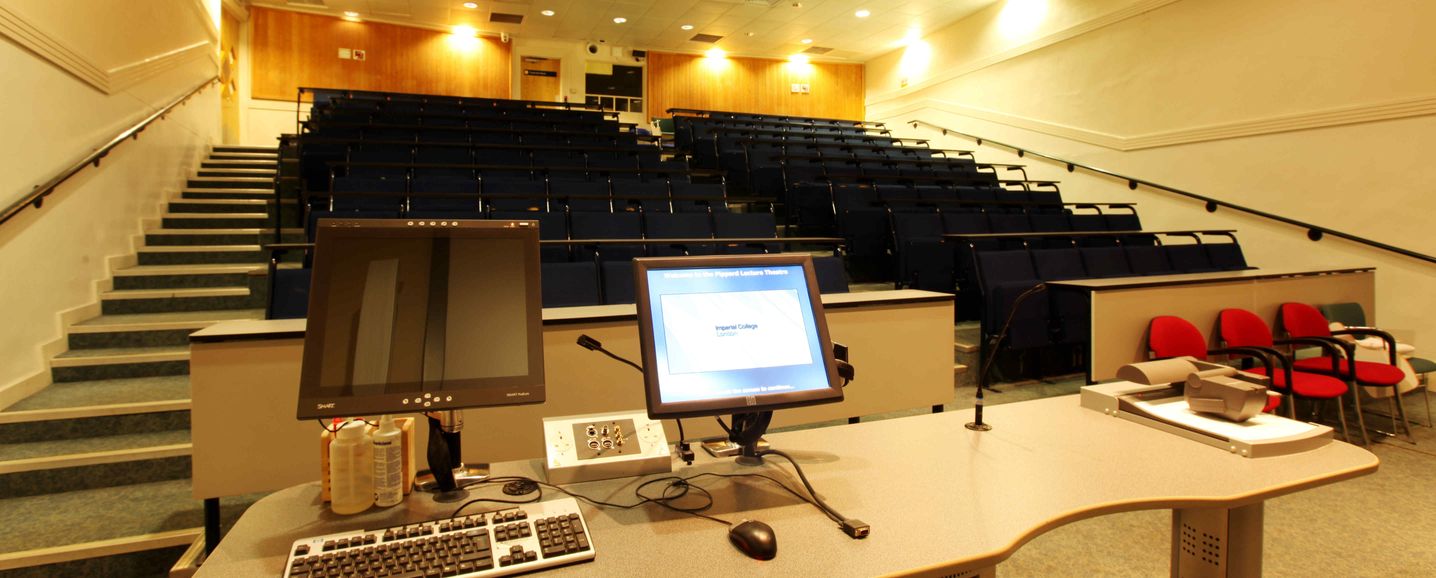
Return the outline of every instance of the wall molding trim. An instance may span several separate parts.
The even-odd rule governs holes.
[[[102,69],[88,58],[26,20],[14,11],[0,5],[0,35],[8,38],[50,63],[105,94],[116,94],[145,79],[187,63],[201,56],[208,55],[217,65],[218,57],[215,51],[219,32],[206,22],[205,28],[212,40],[199,42],[108,70]],[[208,10],[197,0],[185,2],[203,14]]]
[[[1418,97],[1353,105],[1185,128],[1138,135],[1116,135],[968,105],[956,102],[933,98],[915,99],[903,105],[879,111],[870,110],[868,119],[895,118],[926,109],[989,121],[1120,151],[1131,151],[1211,141],[1401,119],[1436,114],[1436,94]],[[903,122],[907,118],[898,118],[892,122]]]
[[[25,48],[94,87],[109,94],[107,74],[92,62],[61,42],[32,25],[18,14],[0,5],[0,33]]]
[[[1011,48],[964,63],[938,75],[902,88],[871,94],[867,102],[870,107],[906,96],[911,96],[950,81],[1000,63],[1083,35],[1166,6],[1182,0],[1140,0],[1130,5],[1051,33]]]

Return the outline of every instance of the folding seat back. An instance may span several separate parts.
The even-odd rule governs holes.
[[[415,165],[447,165],[445,166],[425,167],[425,174],[432,176],[442,176],[474,178],[475,174],[473,167],[474,161],[469,149],[465,147],[441,146],[420,146],[415,150],[414,161]]]
[[[1206,249],[1199,244],[1181,244],[1179,245],[1163,245],[1166,251],[1167,259],[1172,265],[1172,270],[1178,273],[1206,273],[1206,271],[1213,271],[1212,264],[1212,258],[1206,253]]]
[[[1020,213],[998,213],[988,214],[988,217],[992,233],[1019,233],[1032,232],[1032,227],[1027,214]]]
[[[1068,216],[1068,221],[1070,225],[1070,230],[1082,232],[1090,232],[1107,231],[1106,218],[1100,214],[1073,214]]]
[[[715,237],[720,239],[757,238],[777,238],[776,220],[773,214],[764,212],[748,213],[714,212],[713,217]],[[728,254],[774,253],[781,252],[781,245],[776,243],[744,243],[723,245],[719,251]]]
[[[894,246],[897,259],[898,281],[902,286],[933,291],[952,292],[955,288],[952,246],[943,240],[944,225],[942,216],[934,212],[912,212],[908,213],[893,213]]]
[[[644,219],[645,237],[649,239],[711,239],[713,235],[712,225],[706,213],[658,213],[646,214]],[[649,254],[657,256],[703,255],[715,254],[716,250],[715,244],[650,245]]]
[[[1206,249],[1214,268],[1221,270],[1236,270],[1248,268],[1247,264],[1239,244],[1233,242],[1229,243],[1203,243],[1202,247]]]
[[[627,304],[635,302],[635,293],[632,260],[626,260],[616,261],[606,260],[600,263],[603,289],[602,298],[604,304]]]
[[[269,299],[266,310],[266,319],[296,319],[306,317],[312,269],[302,268],[293,269],[281,268],[273,271],[273,276],[270,281]]]
[[[572,212],[570,216],[570,238],[576,240],[611,239],[642,239],[640,214],[631,213]],[[574,245],[575,260],[592,260],[597,258],[607,261],[619,260],[626,261],[643,254],[642,245],[613,244],[615,245]]]
[[[598,266],[592,262],[545,262],[541,264],[542,286],[542,307],[556,307],[590,306],[601,304]]]
[[[1107,225],[1107,229],[1111,231],[1139,231],[1142,227],[1139,217],[1134,213],[1108,213],[1103,215]]]
[[[640,211],[646,214],[671,212],[668,186],[667,182],[614,181],[612,185],[614,200],[614,211]]]
[[[418,132],[418,140],[420,145],[437,143],[458,144],[465,144],[470,142],[470,133],[463,130],[449,130],[425,129]]]
[[[331,209],[337,212],[355,212],[374,213],[369,216],[395,216],[402,209],[408,184],[407,178],[401,176],[392,178],[347,176],[334,178],[331,188]]]
[[[694,183],[683,181],[675,181],[670,183],[673,209],[676,212],[703,212],[727,210],[726,204],[723,200],[724,196],[724,190],[720,184],[712,183]]]
[[[1166,252],[1162,246],[1156,245],[1139,245],[1135,246],[1124,246],[1123,248],[1133,273],[1139,275],[1156,275],[1169,274],[1176,271],[1168,260]]]
[[[1082,247],[1080,251],[1085,269],[1092,278],[1100,278],[1129,276],[1133,274],[1122,247]]]
[[[842,258],[834,256],[824,256],[820,257],[813,257],[813,262],[820,292],[821,294],[844,293],[849,292],[849,286]]]
[[[546,183],[539,181],[524,181],[493,179],[484,179],[481,183],[481,190],[484,196],[484,204],[492,211],[505,211],[536,212],[548,210],[549,204]]]
[[[555,180],[550,182],[550,198],[573,212],[612,212],[614,208],[608,182],[584,182]]]
[[[442,218],[482,218],[482,205],[479,194],[479,183],[476,179],[443,175],[430,175],[422,169],[416,169],[415,175],[411,180],[408,216],[427,218],[431,216]]]
[[[1021,296],[1040,283],[1028,251],[1024,250],[978,251],[976,258],[984,300],[983,331],[994,337],[1010,316],[1012,320],[1007,337],[1009,346],[1016,350],[1045,346],[1051,342],[1048,299],[1045,294],[1030,295],[1019,303]]]

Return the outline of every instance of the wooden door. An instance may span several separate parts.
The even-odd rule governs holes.
[[[526,100],[550,101],[554,102],[561,101],[560,86],[561,60],[554,58],[548,58],[524,56],[521,59],[521,81],[519,98]]]

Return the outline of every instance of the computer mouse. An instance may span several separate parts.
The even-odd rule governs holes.
[[[775,534],[772,528],[763,522],[750,520],[744,520],[730,529],[729,538],[735,547],[751,558],[759,560],[771,560],[777,555],[777,543]]]

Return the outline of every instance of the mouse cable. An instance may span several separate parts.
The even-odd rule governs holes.
[[[485,479],[465,486],[469,487],[517,481],[531,482],[539,487],[538,495],[532,499],[523,501],[482,498],[471,500],[459,506],[449,517],[457,517],[461,511],[474,504],[484,502],[507,504],[519,504],[536,502],[542,500],[542,489],[546,487],[601,508],[603,507],[628,510],[652,503],[670,510],[706,519],[731,527],[734,523],[701,513],[713,507],[713,497],[706,489],[688,483],[688,479],[671,476],[650,480],[641,484],[634,489],[635,496],[640,500],[636,503],[626,504],[607,502],[576,493],[556,485],[520,476],[504,476]],[[706,501],[701,505],[689,507],[681,507],[668,503],[686,497],[691,489]],[[643,493],[644,488],[662,482],[670,483],[660,496],[654,497]]]
[[[792,464],[800,479],[812,498],[811,503],[821,510],[837,523],[846,534],[855,539],[865,538],[870,533],[870,526],[860,520],[845,517],[824,502],[816,492],[803,471],[797,460],[782,451],[770,449],[758,452],[759,456],[775,455],[783,458]]]

